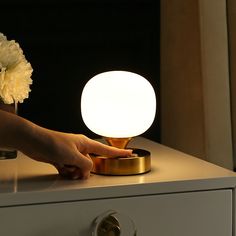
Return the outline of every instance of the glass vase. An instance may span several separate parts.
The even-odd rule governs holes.
[[[4,148],[0,147],[0,160],[9,159],[13,159],[17,157],[17,150],[6,148]],[[0,109],[14,114],[17,114],[17,103],[9,104],[4,104],[0,99]]]

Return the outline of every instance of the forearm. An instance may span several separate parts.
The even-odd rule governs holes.
[[[30,141],[34,135],[33,135],[39,128],[38,126],[27,120],[23,118],[5,111],[0,110],[0,147],[11,148],[17,149],[20,150],[24,149],[25,146],[30,144]]]

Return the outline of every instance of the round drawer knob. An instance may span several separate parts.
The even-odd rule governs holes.
[[[135,226],[132,220],[128,217],[120,213],[113,211],[107,211],[96,218],[94,222],[92,235],[95,236],[126,236],[124,235],[134,236],[136,235],[136,231]]]
[[[102,220],[98,226],[97,231],[98,236],[120,236],[120,226],[118,221],[113,215],[109,215]]]

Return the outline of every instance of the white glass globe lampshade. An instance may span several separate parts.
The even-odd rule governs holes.
[[[90,130],[97,134],[105,137],[120,138],[132,137],[137,136],[145,132],[151,125],[155,117],[156,109],[156,98],[154,90],[150,83],[143,77],[137,74],[125,71],[109,71],[97,75],[88,81],[83,90],[81,100],[81,110],[83,121]]]

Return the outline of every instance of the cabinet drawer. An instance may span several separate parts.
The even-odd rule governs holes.
[[[22,206],[8,207],[0,208],[0,235],[4,235],[11,236],[15,235],[20,236],[40,236],[44,235],[67,236],[86,236],[91,235],[92,224],[95,218],[110,209],[117,211],[131,218],[136,226],[138,236],[220,236],[232,236],[232,190],[219,190],[217,191],[209,191],[169,194],[145,196],[135,196],[127,198],[121,198],[81,201]],[[120,234],[126,236],[130,235]]]

